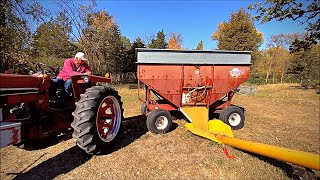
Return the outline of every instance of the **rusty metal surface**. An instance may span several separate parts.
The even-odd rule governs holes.
[[[242,83],[248,79],[250,74],[250,65],[194,65],[172,64],[138,64],[138,80],[147,85],[149,89],[151,89],[167,100],[169,101],[177,107],[180,107],[186,105],[190,106],[195,105],[203,105],[208,106],[216,102],[222,97],[236,88]]]

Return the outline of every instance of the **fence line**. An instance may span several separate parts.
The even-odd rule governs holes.
[[[115,73],[110,74],[110,77],[113,82],[133,82],[137,80],[137,73],[135,72],[128,72],[126,73],[121,73],[113,74]]]

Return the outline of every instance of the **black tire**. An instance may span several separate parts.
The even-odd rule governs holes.
[[[144,102],[141,106],[140,111],[142,116],[143,115],[144,115],[148,113],[147,104],[145,103]]]
[[[161,109],[157,109],[152,111],[151,112],[147,118],[146,124],[149,131],[156,134],[163,134],[169,132],[171,128],[173,119],[171,115],[168,111]]]
[[[121,122],[123,118],[123,112],[121,98],[118,93],[114,88],[108,85],[102,86],[94,86],[87,89],[85,93],[80,95],[81,97],[79,101],[75,103],[76,105],[76,110],[71,114],[75,117],[71,125],[74,130],[72,136],[76,139],[76,143],[80,148],[84,150],[89,154],[96,154],[100,153],[102,149],[114,142],[119,132],[121,126]],[[97,124],[102,122],[97,122],[100,120],[98,115],[100,111],[98,109],[108,106],[109,108],[105,110],[105,114],[108,112],[106,111],[112,108],[106,104],[105,101],[111,102],[113,108],[112,115],[113,118],[109,120],[108,125],[112,126],[110,136],[111,136],[108,140],[101,137],[101,133],[99,133]],[[109,130],[104,133],[108,138]],[[103,123],[107,124],[107,118]]]
[[[223,109],[219,116],[219,119],[223,121],[226,124],[230,126],[233,130],[237,130],[242,128],[244,125],[245,118],[243,110],[236,106],[230,106],[224,109]]]

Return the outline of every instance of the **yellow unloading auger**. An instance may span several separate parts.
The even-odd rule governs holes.
[[[257,154],[282,161],[287,162],[307,168],[308,168],[320,171],[320,155],[286,148],[259,143],[234,138],[231,128],[227,125],[221,121],[216,119],[208,121],[208,109],[205,107],[183,107],[179,109],[192,123],[186,124],[186,128],[194,134],[206,138],[216,142],[225,144],[239,149]]]

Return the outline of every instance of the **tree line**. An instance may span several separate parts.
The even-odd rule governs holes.
[[[18,0],[2,0],[1,5],[1,38],[1,73],[9,69],[14,73],[26,74],[35,67],[36,63],[44,63],[57,69],[62,66],[64,58],[73,57],[76,51],[83,51],[88,55],[90,65],[96,74],[102,75],[107,72],[116,73],[136,72],[135,48],[182,49],[186,49],[182,46],[183,38],[181,33],[173,32],[167,34],[162,30],[150,37],[138,37],[132,42],[122,34],[112,15],[105,10],[95,10],[96,4],[94,0],[90,4],[84,5],[76,1],[52,0],[59,10],[54,16],[36,1]],[[319,47],[319,19],[317,19],[319,11],[319,1],[308,1],[303,5],[293,0],[280,0],[266,0],[265,2],[249,5],[249,9],[256,10],[258,16],[252,16],[242,8],[232,13],[227,21],[219,23],[211,37],[212,41],[217,41],[217,49],[222,50],[252,51],[252,70],[250,82],[257,83],[275,83],[298,82],[304,85],[319,85],[320,74]],[[265,23],[274,20],[281,21],[285,19],[290,19],[307,24],[306,32],[301,34],[280,34],[271,36],[267,41],[266,49],[262,50],[259,49],[265,40],[262,32],[259,32],[254,23],[256,20]],[[194,50],[204,50],[204,45],[201,39]],[[32,25],[37,27],[32,30]]]

